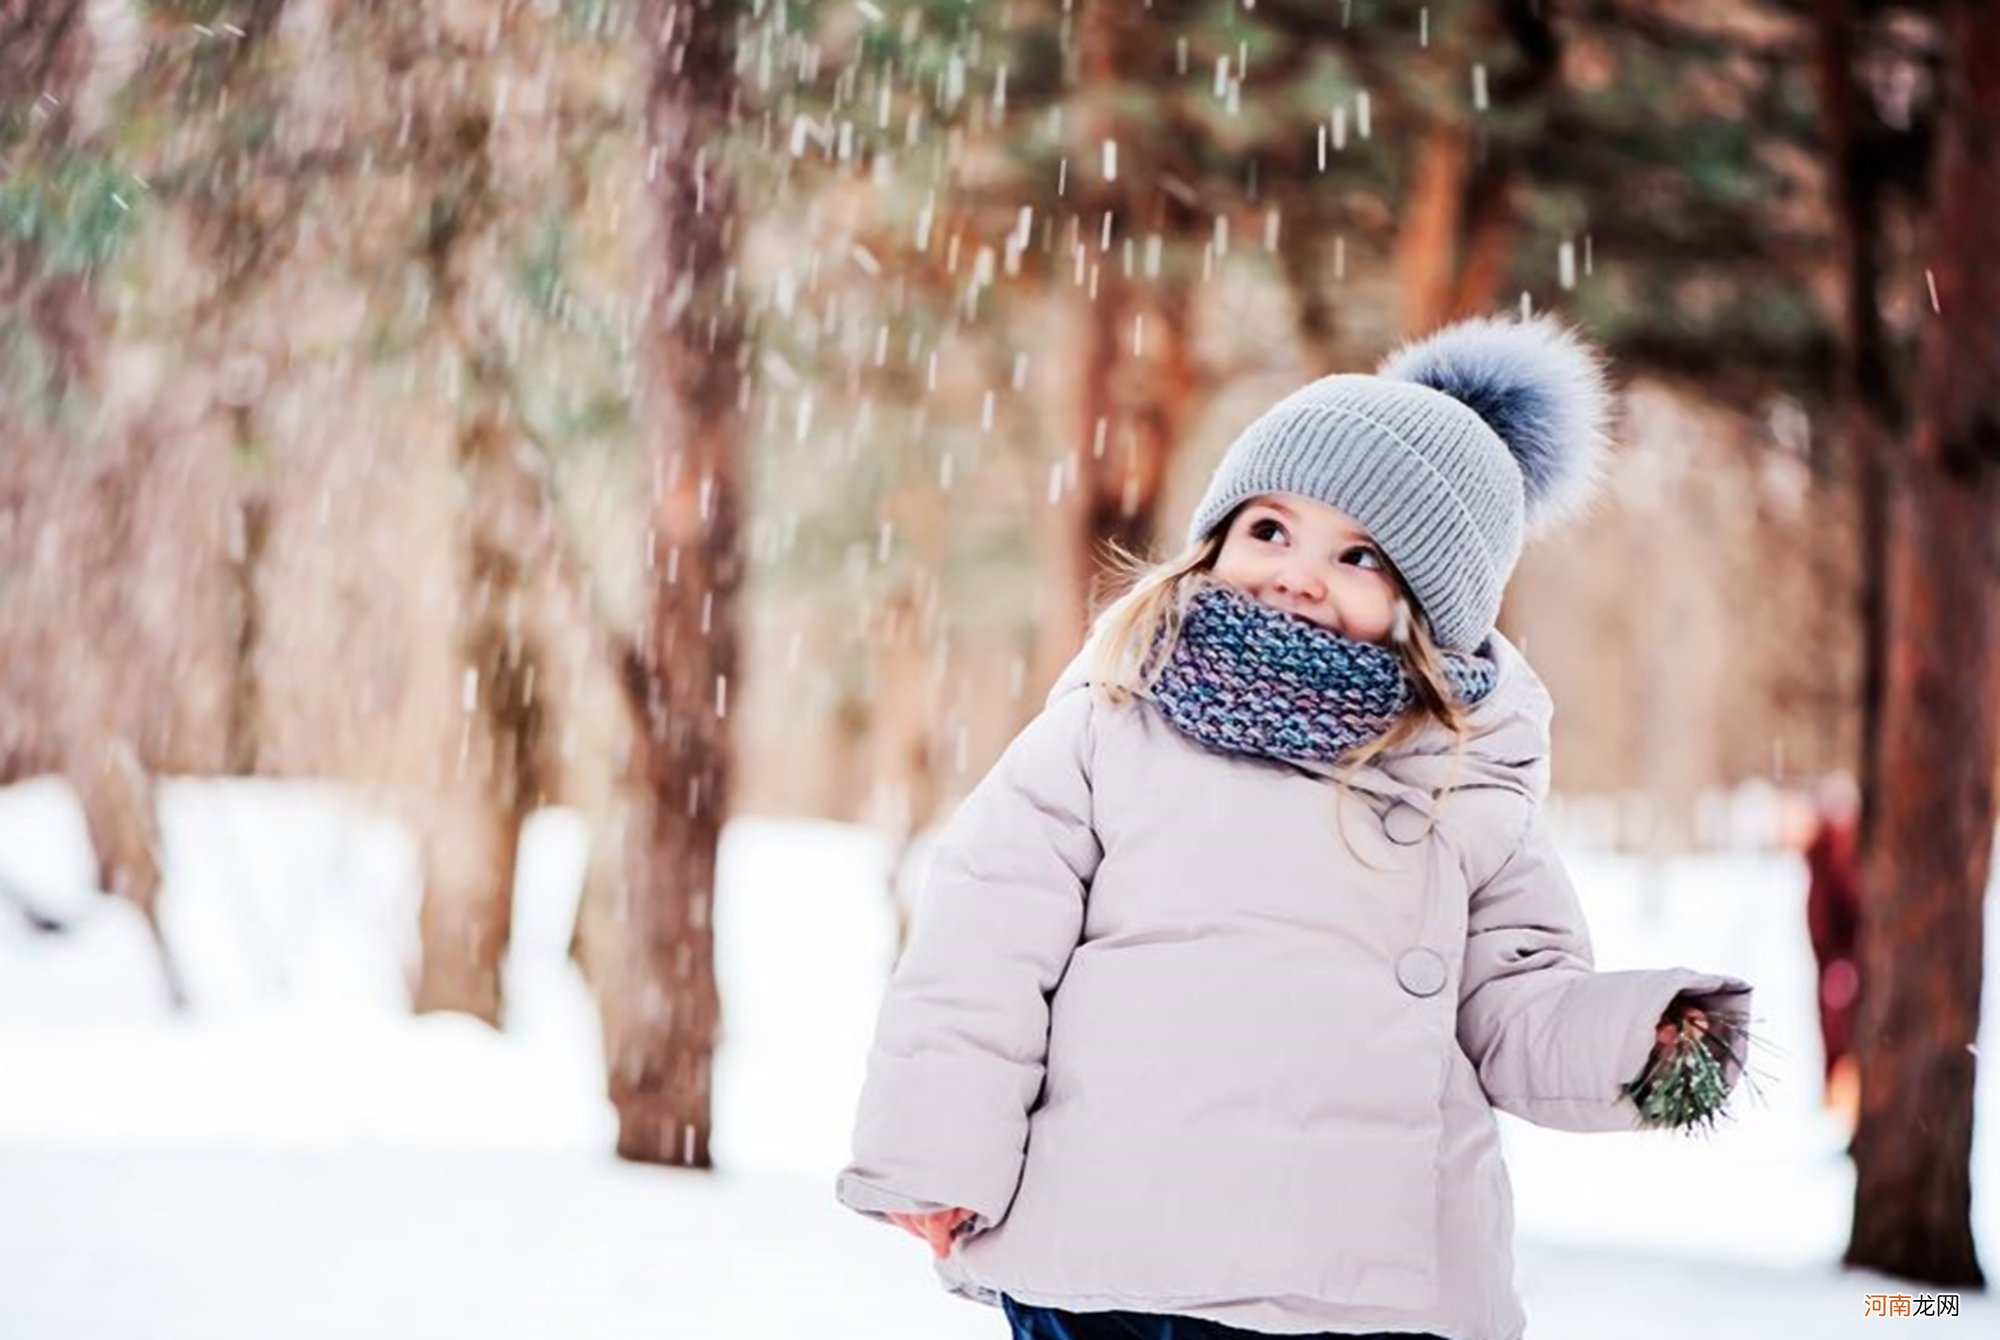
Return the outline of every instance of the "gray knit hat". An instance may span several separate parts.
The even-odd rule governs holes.
[[[1335,506],[1365,528],[1408,584],[1443,649],[1474,651],[1490,634],[1525,535],[1543,533],[1587,504],[1600,475],[1610,397],[1599,356],[1558,322],[1544,316],[1524,321],[1478,317],[1445,327],[1388,355],[1374,373],[1325,376],[1288,395],[1253,421],[1227,450],[1191,520],[1188,542],[1197,543],[1247,499],[1270,492],[1300,494]]]

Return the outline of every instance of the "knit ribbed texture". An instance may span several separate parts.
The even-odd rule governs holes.
[[[1260,494],[1291,493],[1319,500],[1345,513],[1368,531],[1412,590],[1440,648],[1463,651],[1476,649],[1493,629],[1505,584],[1522,550],[1523,478],[1505,443],[1466,404],[1426,386],[1363,374],[1340,374],[1319,379],[1285,397],[1254,421],[1229,448],[1192,517],[1188,541],[1196,543],[1241,503]]]
[[[1178,635],[1148,695],[1168,721],[1187,736],[1216,750],[1275,758],[1332,761],[1387,732],[1415,701],[1415,690],[1397,652],[1357,640],[1265,604],[1225,584],[1202,585],[1189,600]],[[1469,707],[1483,699],[1497,681],[1497,665],[1486,657],[1454,654],[1445,657],[1446,674],[1459,701]]]

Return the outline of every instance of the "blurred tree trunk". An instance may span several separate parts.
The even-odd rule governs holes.
[[[1844,410],[1838,420],[1848,438],[1846,457],[1855,464],[1861,522],[1860,605],[1865,641],[1863,649],[1860,776],[1863,845],[1869,844],[1881,806],[1878,774],[1885,652],[1888,646],[1885,598],[1888,482],[1901,447],[1906,412],[1890,365],[1881,309],[1883,190],[1891,166],[1883,160],[1896,147],[1882,137],[1857,80],[1856,59],[1864,43],[1858,40],[1855,0],[1818,0],[1816,57],[1822,123],[1828,147],[1828,171],[1841,246],[1845,328],[1841,352],[1841,381],[1835,392]]]
[[[1309,375],[1316,377],[1339,371],[1341,356],[1339,325],[1336,307],[1328,295],[1324,271],[1332,266],[1325,254],[1324,239],[1314,227],[1294,224],[1281,230],[1278,252],[1279,267],[1292,304],[1295,325]]]
[[[1093,322],[1090,383],[1099,413],[1091,417],[1091,452],[1082,472],[1086,483],[1084,533],[1091,543],[1149,559],[1161,544],[1160,511],[1168,468],[1190,420],[1195,378],[1193,354],[1193,290],[1185,276],[1161,276],[1149,302],[1141,302],[1136,282],[1106,271],[1104,282],[1121,296],[1097,308]],[[1120,404],[1119,364],[1131,367],[1147,385]],[[1088,608],[1094,610],[1107,592],[1102,569],[1094,577]],[[1099,431],[1121,424],[1123,432]]]
[[[39,207],[0,237],[0,325],[14,334],[0,345],[0,461],[0,521],[5,521],[10,597],[0,608],[0,639],[10,663],[0,671],[0,782],[55,770],[74,788],[97,859],[99,888],[134,903],[145,919],[172,1003],[186,1004],[185,985],[159,924],[160,836],[145,734],[117,694],[90,692],[101,676],[72,673],[78,632],[105,659],[144,655],[131,614],[146,558],[138,533],[160,444],[146,433],[108,442],[100,452],[80,451],[59,419],[80,413],[97,395],[107,323],[92,291],[93,265],[78,258],[109,246],[103,236],[87,237],[75,209],[80,164],[102,154],[96,140],[107,89],[122,83],[121,52],[107,50],[80,0],[4,0],[0,9],[0,181],[17,178]],[[72,541],[62,556],[62,586],[38,580],[57,538]],[[92,98],[82,96],[94,72],[110,72]],[[22,370],[39,365],[40,382],[30,385]]]
[[[434,794],[422,828],[421,969],[413,1000],[418,1012],[458,1011],[500,1026],[504,1011],[502,967],[510,937],[520,830],[540,794],[534,768],[536,711],[523,686],[533,654],[522,633],[518,612],[526,584],[523,563],[537,551],[509,485],[512,442],[502,341],[488,329],[478,292],[500,233],[503,187],[495,180],[496,128],[476,86],[439,84],[427,89],[420,130],[411,131],[419,152],[452,165],[431,180],[435,191],[423,220],[421,256],[439,320],[431,334],[448,365],[463,370],[451,447],[467,496],[456,528],[462,555],[457,578],[465,588],[452,638],[465,681],[460,696],[464,735],[455,765]],[[385,50],[402,34],[392,22],[378,36]],[[521,34],[495,29],[496,45],[521,41]]]
[[[1434,114],[1419,138],[1396,250],[1396,265],[1405,336],[1420,336],[1449,321],[1491,313],[1501,301],[1518,230],[1513,193],[1525,174],[1525,158],[1516,140],[1495,138],[1475,105],[1468,119]],[[1476,53],[1504,48],[1512,59],[1489,75],[1488,102],[1519,116],[1555,89],[1561,52],[1547,15],[1535,0],[1489,0],[1477,13],[1478,37],[1469,49]],[[1463,54],[1439,58],[1441,86],[1451,87],[1474,58]]]
[[[1513,254],[1518,248],[1519,219],[1515,201],[1517,190],[1529,184],[1526,157],[1519,138],[1495,136],[1483,118],[1475,122],[1476,134],[1471,175],[1466,183],[1460,260],[1447,320],[1492,313],[1509,295],[1503,293]],[[1561,48],[1546,8],[1537,0],[1494,0],[1480,11],[1481,50],[1490,43],[1508,50],[1513,59],[1503,68],[1489,72],[1488,104],[1518,116],[1526,110],[1545,112],[1548,101],[1560,96]],[[1547,118],[1535,118],[1537,132]]]
[[[2000,30],[1983,4],[1960,0],[1945,7],[1944,67],[1929,260],[1939,305],[1923,334],[1914,446],[1889,498],[1886,663],[1878,767],[1880,812],[1866,862],[1862,1014],[1858,1052],[1863,1083],[1853,1226],[1845,1263],[1944,1286],[1984,1287],[1970,1224],[1970,1161],[1982,960],[1982,913],[1995,835],[1994,757],[2000,749],[2000,274],[1989,257],[1991,220],[2000,216]]]
[[[1416,144],[1403,211],[1403,225],[1397,237],[1395,271],[1401,307],[1401,326],[1406,337],[1426,334],[1447,318],[1455,285],[1458,239],[1471,170],[1471,133],[1464,124],[1438,117],[1423,129]]]
[[[886,509],[908,558],[907,571],[872,611],[873,676],[868,699],[872,773],[868,811],[887,837],[889,849],[885,892],[892,910],[899,954],[910,930],[910,908],[903,897],[904,874],[917,836],[936,820],[943,793],[939,763],[946,728],[944,690],[951,645],[938,616],[941,578],[948,566],[943,511],[934,492],[904,483],[890,499]]]
[[[1147,238],[1178,239],[1195,226],[1195,212],[1168,190],[1166,159],[1175,150],[1173,128],[1136,126],[1113,109],[1122,90],[1164,78],[1159,16],[1108,0],[1087,0],[1078,27],[1076,58],[1084,146],[1113,145],[1115,170],[1108,176],[1101,156],[1079,172],[1090,184],[1079,193],[1077,243],[1083,254],[1084,275],[1078,435],[1058,489],[1065,510],[1052,588],[1044,593],[1036,680],[1046,686],[1074,653],[1120,571],[1117,553],[1154,558],[1165,482],[1191,413],[1196,377],[1191,346],[1194,292],[1189,276],[1156,270],[1148,259]]]
[[[739,397],[746,389],[744,324],[725,285],[738,225],[736,194],[721,149],[733,127],[735,18],[731,5],[648,0],[640,25],[655,54],[647,113],[655,162],[655,266],[645,314],[648,347],[645,396],[655,496],[649,542],[650,618],[633,665],[635,692],[645,706],[634,762],[643,794],[630,839],[624,984],[607,1023],[611,1094],[619,1115],[618,1153],[627,1159],[696,1167],[710,1166],[712,1063],[721,1010],[714,972],[712,919],[717,851],[734,771],[726,708],[739,650],[735,596],[742,580],[740,446],[745,430]]]
[[[914,579],[898,586],[875,612],[872,642],[877,651],[873,689],[873,817],[888,838],[887,894],[895,921],[898,952],[906,942],[910,927],[910,909],[902,898],[903,876],[916,836],[935,820],[942,795],[937,763],[939,729],[942,719],[940,658],[946,651],[934,617],[934,584],[920,568]]]

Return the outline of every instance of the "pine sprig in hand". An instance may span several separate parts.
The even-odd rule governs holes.
[[[1734,1062],[1740,1074],[1743,1060],[1735,1044],[1748,1038],[1741,1024],[1716,1026],[1702,1010],[1689,1008],[1676,1024],[1671,1011],[1660,1027],[1664,1035],[1642,1075],[1622,1088],[1639,1109],[1642,1126],[1683,1130],[1687,1134],[1712,1133],[1725,1110],[1730,1092],[1726,1062]]]

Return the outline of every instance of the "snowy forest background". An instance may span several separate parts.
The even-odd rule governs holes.
[[[1976,1291],[2000,1230],[1993,1069],[1977,1067],[2000,729],[2000,273],[1986,258],[2000,204],[2000,41],[1984,5],[1863,0],[841,0],[0,0],[0,1186],[13,1212],[0,1229],[0,1335],[581,1332],[996,1334],[999,1316],[936,1296],[920,1247],[830,1203],[874,1003],[921,879],[924,839],[1032,713],[1105,592],[1112,553],[1170,547],[1219,452],[1276,396],[1461,315],[1556,310],[1608,349],[1623,393],[1607,505],[1524,559],[1501,620],[1555,693],[1560,817],[1606,967],[1688,962],[1758,983],[1765,1101],[1706,1145],[1507,1128],[1537,1332],[1683,1335],[1858,1326],[1863,1292]],[[1865,909],[1861,1125],[1853,1143],[1824,1110],[1798,842],[1808,793],[1842,773],[1862,788]]]

